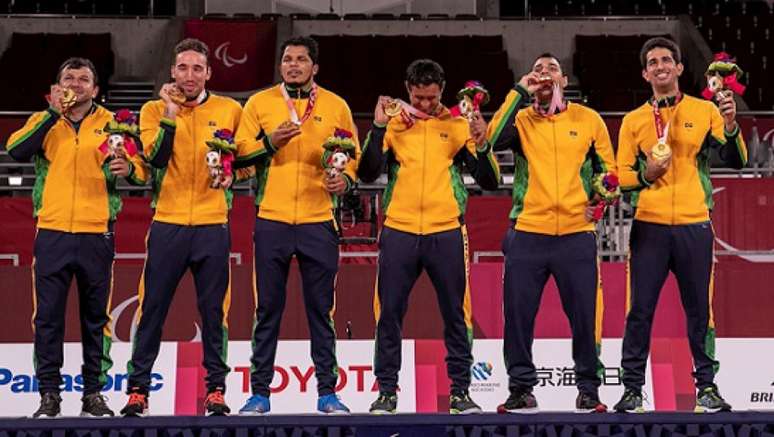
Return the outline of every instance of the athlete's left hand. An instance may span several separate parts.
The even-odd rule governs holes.
[[[733,92],[728,91],[724,91],[724,97],[719,100],[719,109],[723,117],[726,132],[732,132],[737,128],[736,115],[736,105]]]
[[[337,175],[332,177],[326,176],[324,181],[326,190],[331,193],[338,195],[342,194],[346,191],[347,183],[342,174]]]
[[[130,172],[130,165],[125,157],[118,156],[118,157],[112,159],[109,164],[109,169],[111,173],[115,176],[122,177],[127,177]]]
[[[476,111],[473,115],[471,120],[469,123],[470,132],[471,136],[479,148],[483,146],[486,141],[486,137],[487,125],[482,116],[480,112]]]
[[[233,175],[222,175],[220,179],[219,186],[223,189],[227,189],[232,185],[233,181]]]
[[[595,223],[594,214],[597,205],[601,200],[600,194],[595,193],[594,198],[587,203],[584,213],[584,216],[587,222]]]

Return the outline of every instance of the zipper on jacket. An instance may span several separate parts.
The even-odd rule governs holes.
[[[424,130],[423,131],[424,138],[423,139],[423,149],[422,172],[422,178],[420,196],[420,211],[419,230],[419,234],[423,236],[424,204],[425,181],[426,165],[427,137],[427,127],[428,121],[424,120],[426,121],[422,121]]]
[[[192,181],[191,200],[189,206],[189,225],[193,225],[193,216],[194,200],[196,185],[196,144],[197,146],[195,135],[195,119],[194,108],[191,108],[191,134],[193,147],[192,154],[193,159],[192,174]]]
[[[71,209],[69,228],[69,232],[73,232],[73,228],[75,207],[77,182],[77,166],[79,151],[79,140],[78,136],[73,127],[73,131],[75,134],[75,151],[73,167],[73,179],[72,196],[72,200],[70,205]]]
[[[300,192],[300,186],[301,150],[301,141],[297,141],[296,174],[296,181],[294,201],[294,209],[293,220],[292,222],[294,225],[298,223],[298,207]]]
[[[298,218],[298,209],[299,193],[301,158],[301,147],[300,142],[297,142],[296,151],[297,155],[296,160],[296,183],[294,197],[294,208],[292,224],[297,224]],[[299,87],[296,97],[295,105],[296,113],[297,115],[300,105],[300,89]]]
[[[559,230],[559,174],[558,169],[559,165],[558,158],[558,150],[556,138],[556,126],[552,115],[548,119],[551,124],[552,129],[554,152],[555,158],[554,162],[555,168],[555,200],[554,204],[556,224],[556,235],[560,235]]]

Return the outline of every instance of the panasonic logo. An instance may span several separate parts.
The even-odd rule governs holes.
[[[26,393],[38,391],[38,380],[34,375],[21,373],[15,374],[8,368],[0,368],[0,388],[8,386],[12,393]],[[124,392],[127,387],[128,376],[125,372],[121,374],[108,374],[106,383],[102,390],[104,392]],[[62,378],[63,382],[61,386],[62,392],[83,392],[83,378],[81,374],[74,375],[66,374],[62,374]],[[152,373],[151,378],[150,391],[159,391],[164,385],[164,379],[162,375],[157,373]]]

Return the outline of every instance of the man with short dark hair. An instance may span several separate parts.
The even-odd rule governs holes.
[[[592,185],[596,175],[616,172],[614,156],[607,128],[599,114],[587,107],[564,100],[563,93],[568,81],[557,58],[548,52],[535,59],[531,72],[523,76],[489,124],[489,139],[497,150],[512,149],[514,156],[513,206],[510,216],[512,223],[503,242],[505,261],[504,286],[504,348],[510,395],[497,411],[516,413],[537,411],[537,401],[532,392],[538,381],[532,353],[535,320],[544,288],[550,275],[554,276],[565,313],[569,320],[573,338],[572,355],[579,394],[575,406],[578,411],[603,412],[608,408],[598,399],[601,365],[598,356],[601,345],[602,295],[593,210],[596,200]]]
[[[141,110],[140,126],[146,157],[153,169],[154,189],[153,205],[155,212],[147,237],[147,257],[139,286],[140,311],[137,319],[131,360],[128,364],[128,402],[121,412],[125,416],[144,416],[148,414],[148,399],[152,368],[159,352],[163,326],[175,291],[186,270],[190,269],[193,275],[202,327],[202,340],[207,390],[204,406],[207,415],[227,415],[230,411],[224,400],[226,376],[230,370],[226,363],[228,332],[227,316],[230,304],[230,236],[228,217],[233,195],[230,190],[231,176],[212,181],[205,158],[210,150],[207,143],[217,136],[226,141],[236,131],[241,115],[241,106],[232,99],[211,93],[204,87],[211,74],[207,45],[195,39],[185,39],[174,48],[175,59],[171,69],[172,83],[163,84],[159,94],[161,99],[147,102]]]
[[[630,234],[630,253],[628,261],[627,314],[621,365],[625,393],[613,409],[617,411],[643,411],[643,395],[641,389],[645,382],[646,361],[649,353],[652,323],[659,294],[670,270],[677,280],[688,323],[688,337],[694,362],[694,376],[698,392],[695,408],[697,412],[730,410],[731,406],[720,396],[714,378],[719,364],[714,357],[715,328],[711,305],[713,293],[713,253],[714,235],[709,214],[713,206],[710,176],[710,154],[714,148],[728,167],[743,168],[747,161],[747,151],[736,120],[736,106],[732,95],[724,95],[719,101],[719,109],[710,102],[680,93],[678,80],[683,71],[679,49],[674,42],[664,38],[652,38],[644,44],[641,54],[642,76],[651,86],[654,97],[624,117],[620,130],[617,161],[621,172],[621,188],[632,192],[631,203],[636,210]]]
[[[484,190],[496,190],[499,182],[499,170],[486,137],[486,125],[479,112],[475,112],[470,123],[464,117],[454,116],[440,102],[445,83],[444,71],[438,63],[426,58],[411,62],[406,72],[405,86],[411,103],[403,108],[402,117],[389,118],[385,111],[398,101],[382,95],[376,104],[373,126],[367,137],[358,173],[365,182],[374,181],[387,161],[388,181],[382,200],[385,222],[379,237],[379,254],[374,306],[377,321],[374,370],[379,386],[379,396],[371,405],[370,412],[376,414],[396,413],[397,406],[398,373],[401,365],[401,329],[411,290],[422,271],[426,270],[435,288],[444,324],[447,370],[451,383],[449,409],[451,414],[481,413],[481,408],[471,399],[468,391],[471,377],[473,329],[469,277],[468,239],[464,219],[468,193],[463,181],[462,168],[466,167]]]
[[[297,259],[302,279],[303,292],[311,339],[311,353],[318,385],[317,411],[326,414],[348,414],[349,410],[335,393],[338,370],[335,353],[336,335],[333,318],[335,295],[335,280],[339,263],[338,227],[333,214],[341,196],[354,185],[357,158],[350,161],[342,173],[331,175],[325,172],[321,163],[324,150],[322,146],[337,129],[349,132],[359,155],[356,130],[350,110],[345,101],[332,92],[317,85],[314,79],[319,67],[317,63],[317,43],[309,37],[296,37],[283,42],[279,69],[283,82],[255,94],[247,101],[236,139],[245,152],[244,159],[238,159],[237,166],[255,165],[257,171],[256,216],[254,232],[255,319],[254,323],[251,383],[252,395],[240,410],[240,414],[257,415],[270,413],[270,386],[274,373],[274,365],[282,313],[285,305],[287,277],[292,259]]]
[[[105,127],[115,115],[93,101],[98,93],[96,69],[91,61],[81,58],[70,58],[63,63],[57,73],[56,84],[51,86],[48,109],[33,114],[22,128],[10,135],[5,147],[11,157],[19,161],[35,160],[36,180],[32,195],[37,230],[34,247],[33,272],[33,318],[35,371],[41,398],[40,406],[32,417],[55,417],[60,415],[64,331],[67,295],[74,275],[77,280],[83,352],[83,379],[82,416],[114,416],[101,392],[112,364],[109,352],[112,338],[109,323],[114,247],[113,224],[121,208],[121,200],[116,189],[117,178],[123,177],[131,184],[144,185],[147,174],[140,156],[123,154],[112,157],[99,149],[106,138]]]

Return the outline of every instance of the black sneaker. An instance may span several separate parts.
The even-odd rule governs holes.
[[[230,408],[226,405],[223,394],[223,389],[217,388],[207,394],[204,402],[205,412],[206,416],[224,416],[230,414]]]
[[[369,409],[369,413],[378,415],[385,414],[392,414],[396,413],[397,405],[397,395],[394,393],[380,392],[378,397],[371,405]]]
[[[107,405],[105,397],[99,393],[93,393],[82,396],[82,410],[80,414],[81,417],[113,417],[114,413]]]
[[[538,413],[538,405],[535,397],[532,392],[532,387],[528,388],[518,388],[512,391],[504,404],[499,405],[497,409],[498,413]]]
[[[469,394],[466,390],[465,392],[455,393],[451,393],[449,400],[449,414],[478,414],[482,413],[482,408],[470,398]]]
[[[699,413],[707,412],[712,413],[722,411],[731,411],[732,407],[719,394],[717,387],[712,386],[706,388],[698,393],[694,412]]]
[[[583,413],[603,413],[607,412],[607,406],[601,402],[597,393],[590,393],[580,392],[576,399],[576,411]]]
[[[643,407],[643,396],[641,391],[633,389],[627,388],[619,402],[614,407],[614,411],[621,413],[630,412],[641,413],[645,411]]]
[[[41,394],[40,406],[36,412],[31,416],[34,418],[55,418],[61,416],[61,409],[60,405],[62,400],[59,394],[54,392],[47,392]]]
[[[148,395],[140,391],[136,388],[134,388],[129,391],[129,398],[125,407],[119,412],[125,417],[146,417],[148,414]]]

